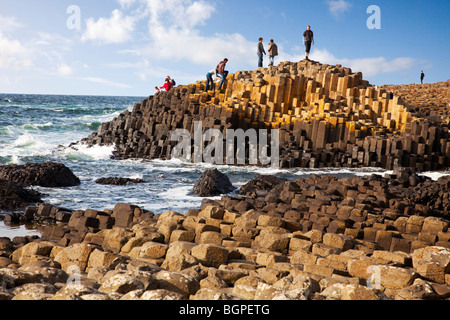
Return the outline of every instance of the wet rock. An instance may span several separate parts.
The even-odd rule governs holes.
[[[193,189],[193,193],[201,197],[206,197],[217,196],[230,193],[236,189],[231,183],[228,177],[216,169],[214,170],[209,170],[203,173],[199,180],[195,184]]]
[[[123,186],[127,185],[144,183],[145,181],[141,179],[120,178],[114,177],[110,177],[108,178],[102,178],[98,179],[95,181],[97,184],[108,185]]]
[[[25,209],[28,205],[37,203],[42,201],[41,196],[39,192],[23,188],[21,184],[0,179],[0,210],[9,211],[17,210],[21,210]],[[16,223],[21,221],[21,216],[18,214],[12,214],[6,217],[4,221],[11,223]]]
[[[20,183],[29,186],[54,187],[71,187],[80,185],[80,180],[74,175],[72,171],[63,164],[57,163],[48,162],[40,164],[34,163],[22,165],[16,165],[0,166],[0,179],[6,180],[11,182]]]
[[[251,196],[252,194],[259,195],[263,194],[264,192],[268,192],[275,188],[275,186],[285,182],[287,179],[280,178],[273,176],[261,175],[250,181],[240,188],[238,194],[244,195]]]

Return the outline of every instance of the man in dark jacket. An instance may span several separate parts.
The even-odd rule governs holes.
[[[269,59],[270,61],[269,66],[274,66],[274,60],[277,55],[278,57],[278,48],[273,39],[271,39],[269,45],[268,49],[269,55]]]
[[[263,54],[266,55],[266,53],[264,49],[263,40],[263,38],[259,38],[259,42],[257,48],[257,53],[259,58],[258,63],[258,67],[263,67]]]
[[[308,25],[306,30],[303,35],[303,44],[305,45],[306,49],[306,60],[309,60],[309,56],[312,44],[313,45],[315,45],[314,34],[309,25]]]

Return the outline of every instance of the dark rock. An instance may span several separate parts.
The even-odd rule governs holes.
[[[96,181],[97,184],[108,185],[125,186],[123,185],[136,184],[145,183],[145,181],[141,179],[118,178],[113,177],[108,177],[110,178],[101,178],[97,180]]]
[[[8,181],[0,180],[0,210],[9,211],[17,210],[21,210],[25,209],[28,205],[42,201],[39,193],[33,190],[24,189],[20,184]]]
[[[287,181],[286,179],[273,176],[261,175],[246,184],[237,192],[238,194],[250,196],[252,192],[257,195],[261,193],[261,191],[271,191],[278,185]]]
[[[230,193],[236,189],[231,183],[228,177],[216,169],[214,170],[209,170],[203,173],[203,174],[193,187],[193,193],[201,197],[217,196]]]
[[[114,207],[113,214],[113,215],[115,219],[115,226],[118,227],[125,227],[123,228],[129,227],[132,222],[133,222],[135,214],[135,211],[140,211],[140,208],[136,206],[122,203],[123,204],[118,204]]]
[[[80,185],[80,180],[75,176],[71,170],[64,165],[57,163],[48,162],[40,164],[12,165],[4,166],[0,166],[0,179],[12,182],[24,184],[26,186],[57,187],[68,187]]]

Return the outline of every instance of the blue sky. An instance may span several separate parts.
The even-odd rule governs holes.
[[[230,72],[255,69],[257,65],[256,47],[257,39],[262,35],[266,47],[272,37],[279,46],[280,54],[276,61],[297,61],[304,58],[301,36],[307,25],[312,25],[317,44],[312,48],[311,59],[330,64],[341,64],[363,73],[365,79],[376,85],[418,83],[421,69],[425,71],[428,83],[449,80],[450,68],[450,0],[421,1],[345,0],[288,1],[212,0],[99,0],[95,1],[79,0],[24,0],[18,1],[0,0],[0,93],[146,96],[154,93],[153,86],[161,86],[165,77],[170,74],[180,84],[189,84],[201,79],[225,57],[229,58],[228,68]],[[380,9],[381,29],[370,30],[366,24],[371,15],[367,10],[373,4]],[[79,13],[67,9],[73,5],[77,6]]]

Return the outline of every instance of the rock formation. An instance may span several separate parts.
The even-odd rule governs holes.
[[[45,227],[42,239],[0,239],[0,299],[55,300],[188,300],[411,300],[448,299],[450,295],[450,236],[448,219],[432,215],[440,213],[420,204],[421,200],[405,198],[399,191],[404,189],[406,171],[397,171],[398,176],[356,178],[312,177],[290,181],[260,176],[242,188],[241,196],[225,196],[218,200],[204,200],[200,208],[191,210],[186,214],[170,211],[157,216],[130,204],[119,204],[110,210],[99,211],[93,210],[75,211],[63,222],[63,210],[47,205],[39,205],[34,212],[35,217],[59,219],[60,223]],[[445,179],[436,183],[448,196],[450,187]],[[423,178],[417,185],[431,187],[434,182]]]
[[[26,189],[20,184],[7,181],[3,180],[0,180],[0,211],[5,211],[24,210],[28,205],[37,203],[42,201],[38,192],[31,190]]]
[[[43,222],[41,239],[34,237],[0,238],[0,299],[9,300],[318,300],[409,300],[448,299],[450,295],[450,177],[444,177],[436,181],[418,175],[417,171],[443,169],[449,166],[450,147],[448,120],[441,97],[448,95],[448,83],[417,87],[411,86],[395,88],[405,99],[391,93],[391,87],[374,87],[347,68],[303,61],[296,63],[283,62],[277,67],[229,75],[224,91],[206,91],[203,81],[152,96],[110,122],[101,125],[98,131],[82,141],[87,144],[116,145],[115,158],[169,159],[177,142],[171,141],[171,133],[178,128],[195,134],[195,121],[202,121],[204,129],[280,129],[280,161],[282,167],[347,167],[374,166],[393,169],[392,175],[344,178],[316,175],[293,181],[264,175],[250,181],[234,194],[223,196],[218,200],[204,199],[201,206],[184,213],[168,211],[158,216],[132,204],[121,203],[110,209],[73,211],[44,204],[29,205],[23,214],[10,214],[8,220]],[[215,175],[211,172],[199,180],[199,186],[210,187]]]
[[[80,185],[80,180],[74,175],[72,171],[63,164],[48,162],[40,164],[33,163],[22,165],[6,165],[0,166],[0,179],[22,184],[26,186],[57,187],[68,187]]]
[[[145,181],[141,179],[120,178],[114,177],[110,177],[108,178],[102,178],[98,179],[95,181],[97,184],[108,185],[125,186],[123,185],[137,184],[144,183]]]
[[[226,175],[216,169],[214,170],[206,170],[195,184],[193,189],[193,193],[201,197],[209,197],[222,195],[227,194],[232,192],[236,189],[231,183],[229,179]]]
[[[280,129],[280,164],[282,168],[303,167],[311,168],[326,167],[377,167],[392,169],[396,166],[410,167],[417,172],[447,168],[450,163],[450,143],[447,123],[433,121],[423,109],[428,100],[417,103],[418,100],[391,94],[390,88],[378,88],[369,84],[359,72],[353,73],[351,69],[340,66],[325,65],[312,61],[284,62],[277,67],[261,68],[255,71],[241,71],[229,75],[224,89],[205,92],[205,81],[199,81],[195,84],[177,87],[169,91],[152,96],[135,105],[133,111],[124,113],[112,121],[101,125],[99,130],[81,142],[86,144],[115,145],[114,158],[170,159],[176,143],[170,140],[175,129],[185,129],[194,136],[194,121],[202,121],[203,129],[218,129],[224,133],[229,129],[268,129]],[[440,94],[448,95],[448,90],[439,91],[433,101],[440,100]]]
[[[449,124],[450,98],[450,79],[445,82],[427,84],[419,85],[421,84],[405,85],[383,85],[381,88],[396,95],[401,96],[403,101],[408,105],[412,112],[417,116],[422,118],[426,118],[434,122],[447,125]]]

